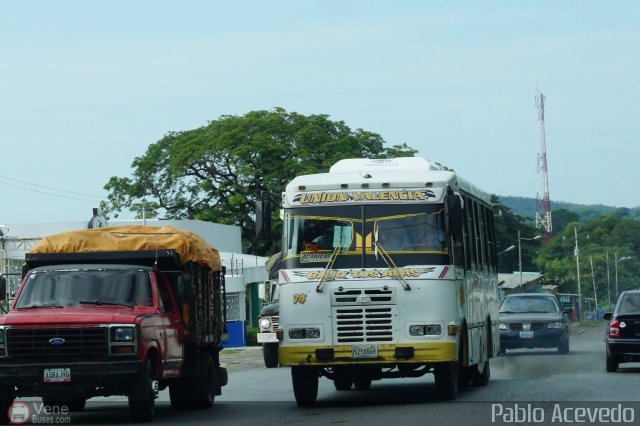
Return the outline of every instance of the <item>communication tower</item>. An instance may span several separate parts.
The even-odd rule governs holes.
[[[548,241],[551,237],[552,233],[551,206],[549,191],[546,145],[545,134],[544,111],[544,106],[545,96],[539,91],[535,98],[536,107],[538,108],[538,119],[540,126],[540,151],[538,155],[537,170],[541,178],[540,186],[537,193],[536,202],[536,229],[544,228],[544,241]]]

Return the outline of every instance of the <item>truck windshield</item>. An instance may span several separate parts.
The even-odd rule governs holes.
[[[17,301],[16,308],[30,308],[54,306],[73,306],[91,304],[100,305],[153,306],[149,272],[134,270],[74,270],[72,271],[39,271],[29,274]]]

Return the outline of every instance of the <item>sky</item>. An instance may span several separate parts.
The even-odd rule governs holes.
[[[132,161],[168,132],[194,129],[227,114],[242,115],[250,111],[278,107],[304,114],[328,114],[332,120],[380,134],[389,146],[404,143],[418,150],[420,155],[446,165],[491,194],[531,197],[542,191],[538,162],[542,135],[534,98],[539,91],[545,95],[545,126],[550,200],[634,208],[639,205],[640,55],[640,1],[562,1],[509,2],[503,1],[350,1],[316,0],[240,1],[78,0],[35,1],[0,0],[0,224],[90,220],[93,208],[108,194],[103,188],[111,176],[130,177]]]

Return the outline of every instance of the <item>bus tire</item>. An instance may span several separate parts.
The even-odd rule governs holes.
[[[302,407],[311,406],[316,402],[318,390],[319,378],[318,373],[315,368],[303,366],[292,366],[291,371],[292,381],[294,394],[297,404]]]
[[[491,324],[489,320],[487,323],[485,350],[486,348],[485,360],[483,363],[479,363],[473,367],[471,378],[473,385],[478,386],[486,386],[490,379],[490,359],[492,355],[492,345]]]
[[[278,367],[278,343],[264,343],[263,346],[263,355],[264,361],[266,368],[273,368]]]
[[[490,379],[490,362],[488,358],[482,365],[482,369],[480,369],[480,363],[474,368],[474,372],[471,378],[472,383],[476,386],[486,386]]]
[[[456,398],[458,393],[458,380],[459,382],[458,374],[459,370],[457,361],[445,362],[437,364],[434,369],[435,383],[435,388],[437,396],[440,400],[452,400]]]

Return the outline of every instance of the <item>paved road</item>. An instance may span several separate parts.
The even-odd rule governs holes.
[[[496,410],[520,409],[524,414],[527,408],[545,416],[541,424],[558,424],[558,420],[551,423],[554,407],[558,406],[570,414],[574,408],[602,407],[605,400],[612,407],[621,402],[621,409],[633,410],[635,424],[640,422],[640,394],[636,391],[640,370],[637,364],[624,364],[618,373],[605,373],[603,336],[605,323],[593,327],[581,327],[571,338],[571,353],[563,356],[554,351],[513,351],[492,360],[492,378],[487,387],[469,387],[462,389],[457,400],[452,402],[441,402],[436,398],[432,374],[418,379],[399,379],[374,382],[369,392],[336,391],[330,381],[323,378],[320,382],[318,401],[315,407],[303,409],[296,406],[291,388],[290,370],[286,368],[264,369],[261,349],[225,350],[221,359],[229,367],[229,383],[218,398],[213,409],[197,411],[175,411],[170,408],[168,392],[162,392],[157,403],[157,414],[154,423],[187,425],[196,424],[237,425],[325,425],[329,424],[368,425],[391,425],[401,422],[406,425],[447,424],[507,424],[503,415],[496,418]],[[97,423],[113,424],[129,422],[126,400],[119,397],[105,400],[90,400],[86,411],[72,417],[72,424]]]

